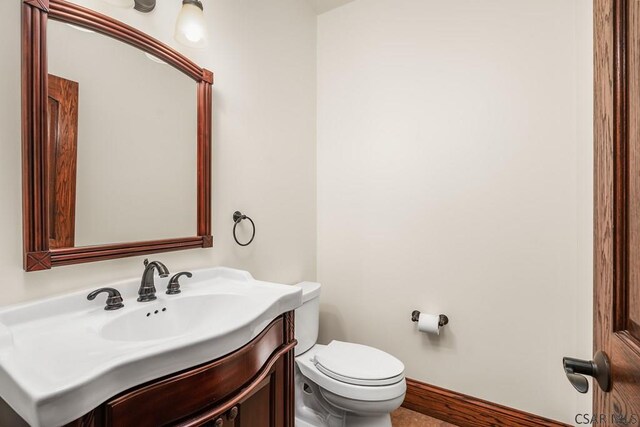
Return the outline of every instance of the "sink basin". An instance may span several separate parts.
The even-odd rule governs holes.
[[[188,296],[183,298],[169,299],[150,305],[145,305],[122,315],[115,317],[107,322],[100,331],[100,335],[106,339],[114,341],[143,341],[164,339],[185,334],[197,334],[201,329],[222,324],[234,318],[234,314],[242,310],[247,298],[241,295],[233,294],[219,294],[215,295]]]
[[[225,268],[212,268],[194,271],[191,279],[182,278],[182,292],[173,296],[164,293],[168,279],[156,278],[157,300],[142,303],[136,301],[140,278],[102,285],[116,288],[122,293],[125,307],[114,311],[104,311],[105,300],[101,297],[87,302],[86,295],[97,286],[75,293],[0,309],[0,396],[33,427],[60,426],[78,418],[118,393],[145,382],[219,358],[240,348],[253,339],[276,317],[302,305],[301,288],[255,280],[248,272]]]

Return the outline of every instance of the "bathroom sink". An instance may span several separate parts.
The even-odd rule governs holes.
[[[164,339],[185,334],[197,334],[204,328],[219,327],[225,323],[234,322],[234,315],[244,309],[251,310],[247,305],[247,300],[246,296],[235,294],[219,294],[213,295],[188,296],[183,298],[168,298],[158,303],[149,305],[143,304],[135,310],[113,318],[105,323],[99,334],[106,339],[114,341],[143,341]]]
[[[276,317],[302,305],[301,288],[255,280],[248,272],[225,268],[212,268],[193,272],[192,279],[182,279],[181,294],[165,295],[167,279],[156,278],[157,300],[142,303],[136,301],[140,278],[105,285],[118,289],[122,294],[125,306],[118,310],[106,311],[104,295],[88,302],[85,296],[97,286],[75,293],[0,309],[0,396],[33,427],[63,425],[81,416],[118,393],[145,382],[213,360],[235,351],[253,339]]]

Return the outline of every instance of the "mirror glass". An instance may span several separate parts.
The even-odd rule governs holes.
[[[104,35],[49,19],[47,31],[49,87],[47,155],[50,215],[49,222],[51,249],[182,237],[196,235],[197,221],[197,91],[195,81],[179,71],[136,48]]]

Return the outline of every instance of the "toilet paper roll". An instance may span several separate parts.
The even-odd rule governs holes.
[[[418,320],[418,331],[439,335],[440,331],[439,320],[440,322],[440,316],[431,314],[421,313]]]

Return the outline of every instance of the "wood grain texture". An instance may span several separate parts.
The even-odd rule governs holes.
[[[202,76],[202,81],[203,81],[211,85],[214,83],[214,77],[213,73],[209,70],[205,69],[203,69]]]
[[[614,94],[614,0],[595,0],[594,5],[594,132],[594,156],[595,160],[594,179],[594,262],[595,266],[594,283],[594,350],[608,348],[609,331],[613,329],[609,315],[612,311],[613,281],[614,274],[613,259],[613,148]],[[607,410],[606,394],[594,390],[594,412]]]
[[[227,420],[227,425],[235,427],[268,427],[276,425],[282,425],[282,421],[276,421],[275,419],[278,414],[273,409],[275,401],[271,388],[276,376],[270,375],[258,385],[250,398],[240,403],[239,408],[239,417],[233,420]]]
[[[49,247],[53,249],[75,246],[75,223],[76,201],[78,117],[78,105],[79,83],[52,75],[48,75],[48,129],[47,148],[48,178],[49,192],[48,197],[49,209]]]
[[[213,247],[213,240],[212,236],[208,235],[203,235],[205,236],[202,236],[203,241],[202,242],[202,247],[205,248],[209,248]]]
[[[627,36],[627,0],[615,0],[613,4],[613,40],[611,44],[613,48],[613,110],[612,114],[613,136],[613,160],[614,164],[612,181],[613,185],[612,201],[613,215],[613,262],[614,280],[612,289],[613,303],[611,317],[612,326],[616,330],[624,329],[625,317],[625,286],[627,278],[627,236],[628,217],[626,209],[628,192],[628,148],[627,121],[628,117],[627,98],[627,57],[626,52]]]
[[[139,427],[153,427],[177,421],[187,414],[192,414],[204,409],[213,402],[222,401],[236,392],[262,371],[268,372],[279,355],[272,359],[272,355],[286,343],[282,328],[283,318],[278,318],[267,327],[259,336],[233,355],[205,365],[165,379],[124,394],[106,404],[107,424],[112,425],[135,425]],[[230,408],[236,402],[226,402],[213,411],[212,417]],[[198,422],[191,421],[180,425],[199,425]],[[250,391],[252,387],[245,387]]]
[[[59,266],[135,256],[179,250],[194,249],[204,247],[203,240],[206,237],[192,237],[169,239],[150,241],[130,242],[123,244],[118,244],[87,246],[68,248],[61,248],[49,251],[49,256],[51,260],[51,267]]]
[[[279,427],[287,425],[288,420],[294,420],[294,412],[286,413],[284,402],[286,392],[283,381],[277,382],[277,378],[281,378],[287,361],[282,357],[295,348],[296,342],[292,342],[281,348],[265,365],[264,369],[248,384],[239,391],[232,399],[217,405],[198,415],[189,419],[175,424],[175,427],[200,427],[222,416],[236,405],[240,405],[240,416],[238,421],[243,420],[243,406],[256,410],[257,402],[255,401],[250,405],[246,403],[254,398],[254,393],[259,392],[266,384],[270,386],[270,397],[267,402],[260,404],[262,414],[269,414],[265,419],[273,422],[266,425]],[[244,418],[254,419],[251,414],[247,413]],[[253,427],[253,424],[240,424],[244,426]]]
[[[637,309],[631,302],[640,300],[640,261],[637,246],[640,241],[640,180],[637,175],[640,171],[638,163],[640,159],[640,87],[637,82],[640,75],[640,2],[636,0],[594,0],[595,87],[594,136],[595,170],[594,260],[595,264],[594,303],[594,349],[606,352],[612,361],[612,392],[604,392],[594,383],[594,413],[603,415],[609,423],[629,423],[633,417],[640,418],[640,344],[633,316]]]
[[[49,1],[47,0],[25,0],[25,3],[35,8],[37,8],[45,12],[48,12],[49,8]]]
[[[284,357],[284,372],[282,377],[283,383],[282,388],[285,392],[284,405],[284,414],[294,414],[295,412],[295,350],[292,348]],[[295,342],[295,310],[284,314],[284,333],[288,342]],[[292,415],[289,417],[285,417],[283,425],[286,427],[295,427],[295,419]]]
[[[407,393],[402,407],[463,427],[491,427],[498,426],[539,427],[543,426],[552,427],[569,426],[562,423],[490,402],[434,386],[411,379],[407,379]]]
[[[640,261],[640,232],[640,103],[637,99],[640,99],[640,0],[629,0],[627,47],[628,67],[626,88],[628,92],[627,99],[627,154],[628,158],[627,169],[627,227],[627,261],[628,267],[627,281],[621,289],[622,319],[621,329],[627,330],[636,340],[640,340]]]
[[[197,224],[199,236],[211,236],[211,145],[212,125],[211,121],[212,93],[212,88],[211,84],[203,80],[198,83],[198,89],[197,124],[198,128],[197,147]],[[211,239],[203,243],[212,243]]]
[[[22,150],[23,224],[23,267],[29,272],[31,267],[38,271],[43,266],[50,268],[50,263],[38,263],[33,260],[41,258],[41,254],[48,251],[48,242],[47,187],[46,137],[47,81],[46,29],[47,13],[36,4],[23,3],[22,10]]]
[[[23,266],[26,271],[36,271],[62,265],[91,262],[124,257],[179,250],[211,247],[213,243],[211,228],[211,106],[213,73],[200,67],[176,51],[143,33],[112,18],[63,0],[23,0],[22,13],[22,155],[23,211]],[[46,31],[48,18],[88,28],[127,43],[153,55],[181,71],[195,80],[197,89],[197,151],[197,224],[195,237],[81,247],[53,248],[49,245],[49,219],[50,213],[47,152],[47,137],[48,129],[46,117],[48,101],[47,88],[48,83],[47,72]]]
[[[25,259],[27,271],[38,271],[50,269],[52,265],[51,256],[50,252],[46,251],[41,252],[30,252],[27,254]]]

